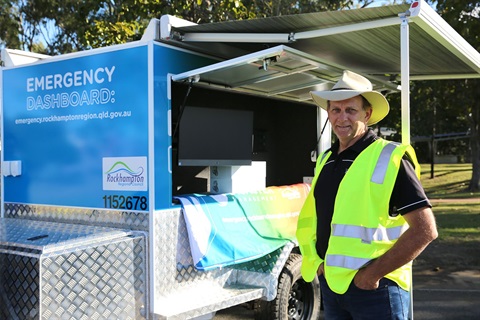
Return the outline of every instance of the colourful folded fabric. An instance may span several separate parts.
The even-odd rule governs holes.
[[[231,194],[205,195],[193,194],[175,197],[181,202],[187,227],[191,251],[195,267],[200,270],[207,270],[215,268],[253,260],[274,251],[283,246],[289,241],[295,241],[295,231],[299,212],[310,188],[308,184],[297,184],[288,186],[271,187],[254,192]]]

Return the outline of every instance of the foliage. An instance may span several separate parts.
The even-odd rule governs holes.
[[[480,92],[478,89],[480,85],[480,80],[476,79],[467,79],[465,80],[450,80],[439,83],[434,87],[438,96],[438,101],[442,101],[442,105],[454,110],[460,120],[467,124],[471,137],[470,141],[471,155],[473,167],[472,177],[468,187],[470,191],[480,191]],[[463,0],[441,0],[437,2],[437,9],[439,13],[453,28],[479,51],[480,49],[480,3]]]
[[[155,15],[157,11],[162,12],[169,4],[164,1],[128,0],[112,1],[91,0],[87,1],[66,0],[62,1],[54,0],[19,0],[8,2],[14,10],[10,19],[18,22],[19,27],[18,34],[21,49],[32,51],[39,41],[46,43],[45,53],[52,54],[65,53],[114,44],[139,39],[150,18]],[[14,47],[5,36],[9,32],[14,32],[14,30],[0,29],[0,37],[10,49]]]
[[[18,31],[20,27],[20,21],[16,18],[18,15],[18,9],[13,6],[11,2],[2,0],[0,3],[0,12],[2,13],[0,16],[0,39],[4,39],[4,42],[8,43],[10,48],[20,48],[21,44],[20,39],[18,36]]]
[[[470,139],[460,139],[436,142],[436,155],[449,154],[458,155],[461,161],[472,162],[473,166],[468,185],[470,191],[480,191],[480,89],[480,80],[476,79],[456,80],[417,81],[411,83],[410,103],[411,137],[430,137],[434,134],[441,135],[456,133],[470,133]],[[438,13],[463,37],[478,51],[480,50],[480,3],[464,0],[440,0],[435,2]],[[401,133],[400,95],[392,95],[388,98],[392,109],[390,113],[380,125],[391,127]],[[412,142],[415,148],[420,161],[427,162],[432,162],[430,142]],[[402,137],[398,136],[394,139],[400,141]]]
[[[231,20],[251,19],[258,17],[263,17],[347,8],[357,5],[367,6],[372,0],[353,1],[311,0],[300,0],[296,1],[284,0],[154,0],[91,0],[87,1],[65,0],[24,0],[8,1],[2,0],[0,8],[4,14],[0,18],[0,38],[7,47],[39,52],[53,55],[122,43],[139,39],[152,18],[158,18],[162,15],[169,14],[197,23],[206,23]]]

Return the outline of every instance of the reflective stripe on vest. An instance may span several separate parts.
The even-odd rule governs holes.
[[[390,142],[383,148],[378,159],[377,163],[371,178],[371,182],[379,184],[383,184],[387,170],[389,163],[390,158],[397,145],[394,143]]]
[[[367,258],[360,258],[342,255],[329,254],[327,260],[327,265],[333,267],[340,267],[352,270],[357,270],[359,269],[371,261],[371,259]]]
[[[354,238],[360,239],[363,243],[370,243],[373,241],[393,241],[398,239],[408,227],[404,225],[391,228],[380,227],[374,228],[369,228],[361,226],[337,224],[332,224],[332,235],[334,236]]]
[[[328,155],[326,154],[330,155],[330,152],[324,152],[321,157],[320,162],[323,162],[324,158]]]

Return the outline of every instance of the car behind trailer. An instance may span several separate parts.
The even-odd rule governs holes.
[[[219,310],[249,302],[255,304],[258,319],[309,319],[319,317],[320,295],[318,282],[306,283],[299,276],[300,258],[294,235],[298,213],[308,191],[317,152],[327,149],[331,138],[329,127],[320,135],[327,116],[311,102],[309,91],[331,88],[346,68],[368,77],[379,92],[400,92],[402,99],[402,143],[410,144],[409,84],[411,80],[480,78],[480,54],[444,21],[425,1],[416,1],[411,4],[198,25],[168,15],[152,20],[141,41],[53,57],[3,50],[1,75],[2,135],[2,198],[0,226],[0,319],[174,319],[211,318]]]

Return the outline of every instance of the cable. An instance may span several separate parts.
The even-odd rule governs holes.
[[[188,97],[195,81],[192,79],[189,83],[189,85],[186,93],[182,104],[180,106],[179,110],[179,114],[177,120],[172,136],[172,141],[175,136],[179,126],[187,100]]]
[[[316,157],[316,155],[318,152],[318,145],[320,141],[325,129],[328,122],[328,118],[327,118],[320,133],[319,137],[314,148],[311,152],[311,158]]]

